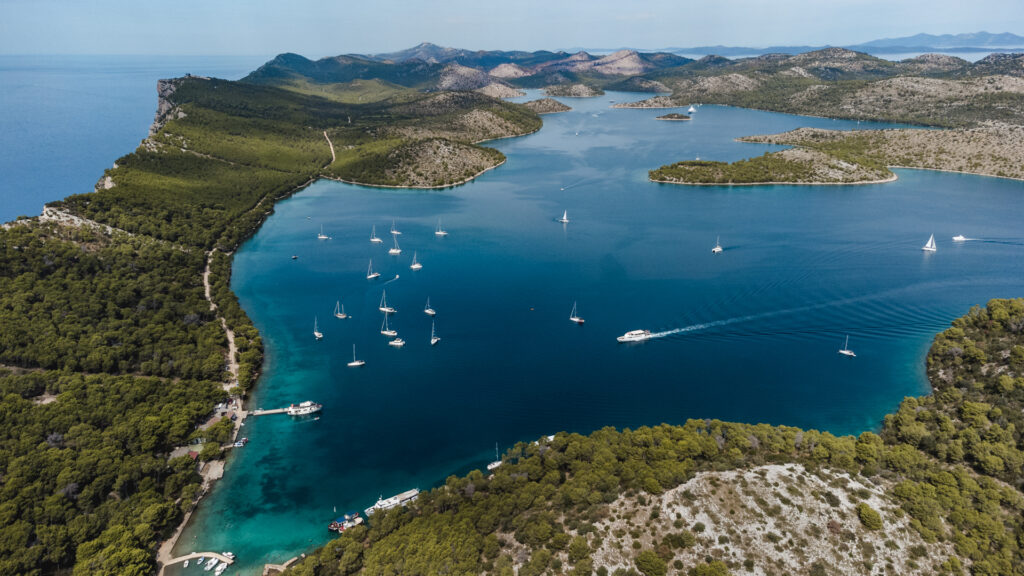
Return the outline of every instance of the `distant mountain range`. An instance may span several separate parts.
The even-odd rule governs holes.
[[[935,35],[923,33],[905,37],[879,39],[854,45],[840,46],[852,50],[879,54],[911,52],[942,52],[946,51],[969,52],[998,52],[1018,50],[1024,50],[1024,37],[1011,33],[1003,33],[995,34],[982,31],[974,33]],[[667,52],[681,54],[732,56],[744,56],[777,53],[796,54],[825,48],[830,46],[791,46],[741,47],[717,45],[682,48],[675,47],[663,49]]]

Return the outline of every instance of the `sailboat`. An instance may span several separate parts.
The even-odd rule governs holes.
[[[720,237],[716,237],[716,244],[712,251],[713,254],[718,254],[723,252],[723,248],[720,244]]]
[[[369,280],[374,279],[380,277],[380,273],[378,272],[374,272],[372,269],[372,259],[370,259],[368,270],[366,278]]]
[[[365,365],[365,361],[361,360],[357,360],[355,350],[355,344],[353,344],[353,361],[348,363],[347,366],[352,367],[357,367]]]
[[[419,270],[423,268],[422,264],[417,261],[416,255],[416,251],[414,251],[414,254],[411,265],[410,264],[410,269],[415,270]]]
[[[486,467],[488,471],[492,471],[502,465],[502,462],[499,455],[498,449],[498,445],[496,442],[495,447],[495,451],[496,459],[490,463]]]
[[[389,248],[388,254],[391,255],[398,255],[402,252],[398,244],[397,240],[397,236],[395,236],[394,239],[394,247],[390,249]]]
[[[318,234],[317,238],[320,240],[324,240],[329,239],[329,236],[325,235],[323,231],[323,226],[321,225],[320,233]]]
[[[696,112],[696,110],[692,105],[689,107],[687,112],[690,114],[692,114]]]
[[[936,251],[936,245],[934,237],[934,234],[932,234],[929,239],[927,243],[922,248],[923,251],[934,252]]]
[[[567,210],[564,210],[563,215],[562,217],[557,220],[559,222],[564,224],[569,223],[569,220],[567,216]]]
[[[853,351],[849,349],[848,344],[849,338],[847,334],[843,349],[838,350],[839,354],[850,357],[856,357],[856,355]]]
[[[383,242],[381,238],[377,237],[375,233],[375,225],[373,225],[371,231],[370,241],[373,243],[381,243]]]
[[[336,301],[336,306],[334,312],[334,316],[339,319],[345,319],[350,317],[344,312],[344,306],[340,305],[340,301]]]
[[[379,306],[379,310],[387,315],[388,314],[395,313],[396,309],[390,306],[386,302],[386,290],[382,290],[382,298]]]
[[[435,231],[435,235],[439,237],[447,236],[448,232],[443,229],[441,225],[441,220],[439,217],[437,227]]]
[[[577,315],[577,305],[575,301],[569,318],[572,322],[582,325],[584,323],[584,319],[578,316]]]
[[[432,320],[432,327],[431,334],[430,343],[432,346],[437,344],[441,339],[440,337],[436,336],[435,325],[435,324]]]
[[[430,316],[435,316],[436,312],[430,305],[429,297],[428,296],[424,310],[424,313]]]
[[[395,220],[393,219],[392,227],[391,228],[390,233],[395,236],[403,234],[397,229],[397,228]]]
[[[318,321],[316,317],[315,316],[313,334],[316,340],[319,340],[323,338],[323,334],[319,331],[318,326]]]
[[[386,314],[382,325],[381,334],[386,336],[393,337],[397,336],[397,332],[389,327],[388,322],[388,317]]]

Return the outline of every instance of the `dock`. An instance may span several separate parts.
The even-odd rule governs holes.
[[[264,410],[260,409],[254,410],[248,412],[246,416],[258,416],[265,415],[286,413],[289,408],[281,408],[277,409]]]
[[[174,558],[168,561],[164,566],[167,566],[183,562],[187,560],[203,557],[208,559],[212,557],[218,559],[219,561],[227,563],[229,565],[233,564],[235,560],[216,552],[196,552],[193,553]]]

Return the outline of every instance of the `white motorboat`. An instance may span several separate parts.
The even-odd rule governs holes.
[[[345,313],[343,305],[340,304],[340,301],[336,301],[336,306],[334,312],[334,316],[339,319],[346,319],[350,317]]]
[[[563,210],[563,216],[557,220],[559,222],[564,224],[569,223],[569,220],[567,216],[567,210]]]
[[[386,290],[382,290],[382,296],[381,301],[379,305],[379,310],[386,314],[396,313],[396,309],[388,305],[386,301]]]
[[[374,279],[380,277],[380,273],[378,272],[374,272],[372,269],[372,259],[370,259],[368,270],[366,278],[369,280]]]
[[[365,361],[361,360],[357,360],[355,350],[355,344],[353,344],[353,361],[348,363],[347,362],[347,366],[352,367],[357,367],[365,365]]]
[[[411,265],[410,264],[410,269],[415,270],[419,270],[423,268],[422,264],[417,261],[417,255],[415,250],[414,254]]]
[[[847,334],[843,349],[838,350],[839,354],[850,357],[856,357],[856,355],[853,351],[849,349],[848,344],[849,338]]]
[[[402,339],[397,337],[387,343],[389,344],[387,345],[398,348],[405,346],[405,341]]]
[[[322,408],[322,404],[311,401],[304,401],[298,404],[291,404],[286,410],[286,414],[293,416],[299,416],[313,414],[319,412]]]
[[[937,250],[936,243],[934,238],[934,234],[932,234],[929,239],[927,243],[922,248],[923,251],[934,252]]]
[[[190,560],[185,560],[183,564],[183,568],[187,568],[189,565]]]
[[[428,297],[425,305],[424,312],[426,314],[430,316],[435,316],[437,311],[433,309],[430,304],[429,297]]]
[[[648,330],[634,330],[628,332],[621,336],[617,337],[617,342],[634,342],[646,340],[652,338],[653,334]]]
[[[569,320],[580,325],[584,324],[584,319],[577,315],[577,305],[575,301],[570,315]]]
[[[953,242],[963,242],[967,240],[966,236],[961,235],[957,235],[952,237]]]
[[[323,338],[323,333],[319,331],[318,326],[318,321],[316,317],[315,316],[313,334],[316,340],[319,340]]]
[[[384,511],[401,505],[405,505],[415,500],[419,493],[419,489],[412,489],[384,500],[381,496],[376,503],[370,507],[364,510],[366,516],[370,516],[378,511]]]

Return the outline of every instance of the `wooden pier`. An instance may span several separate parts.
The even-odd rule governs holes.
[[[278,409],[263,410],[261,409],[253,410],[248,412],[246,416],[257,416],[273,414],[279,414],[287,412],[288,408],[280,408]]]
[[[167,566],[183,562],[187,560],[203,557],[208,558],[214,558],[229,565],[233,564],[236,560],[215,552],[197,552],[170,559],[164,566]]]

